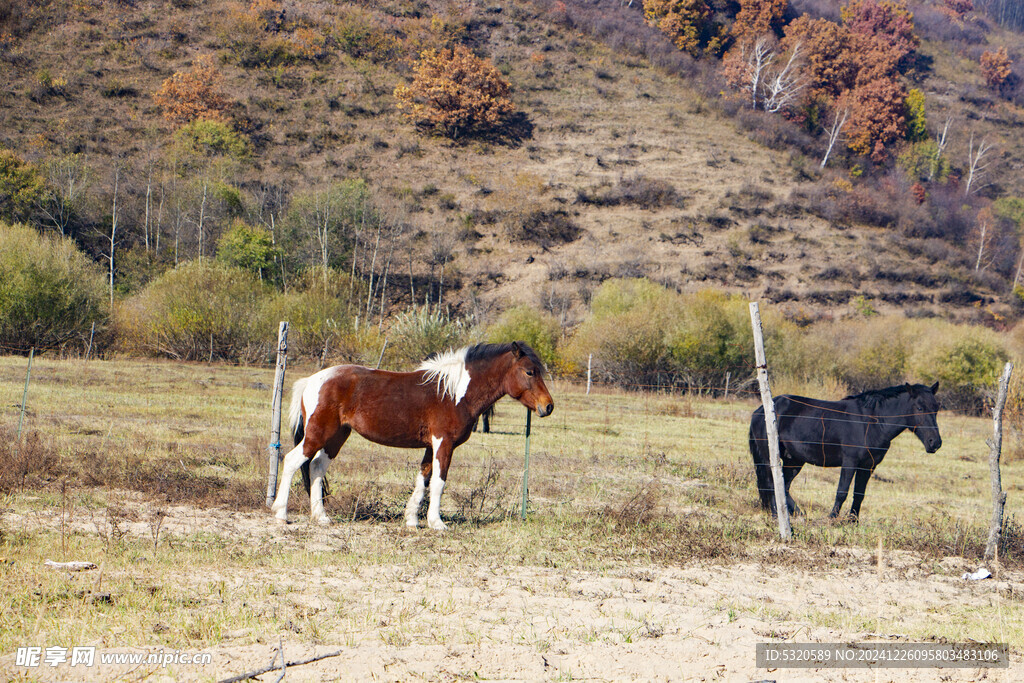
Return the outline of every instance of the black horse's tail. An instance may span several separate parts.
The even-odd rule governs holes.
[[[771,513],[775,513],[774,498],[774,482],[771,470],[767,442],[767,434],[763,407],[759,407],[753,412],[749,432],[749,447],[754,462],[758,491],[763,509]]]

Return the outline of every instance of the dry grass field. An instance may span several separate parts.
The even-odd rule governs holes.
[[[974,670],[819,670],[758,670],[753,662],[756,642],[1009,641],[1014,663],[1024,650],[1020,461],[1004,465],[1004,487],[1009,491],[1007,544],[994,579],[970,583],[959,576],[978,567],[988,516],[987,421],[942,413],[943,449],[930,457],[911,435],[900,436],[870,485],[859,525],[826,522],[838,471],[805,469],[792,489],[807,515],[795,519],[795,541],[778,544],[772,522],[758,510],[745,433],[752,400],[707,402],[693,398],[599,390],[588,396],[577,386],[554,382],[555,413],[533,423],[528,520],[519,520],[525,410],[507,400],[499,404],[492,434],[477,434],[457,451],[442,508],[450,532],[407,531],[401,517],[419,456],[352,438],[330,470],[329,529],[309,523],[305,494],[293,495],[292,524],[277,526],[263,506],[271,369],[159,362],[35,360],[29,394],[25,441],[16,458],[14,438],[26,363],[24,358],[0,357],[2,488],[0,527],[0,669],[12,680],[217,680],[268,665],[280,643],[289,662],[340,650],[339,655],[289,670],[289,680],[760,680],[937,680],[978,680],[986,672]],[[25,646],[97,646],[100,652],[204,652],[213,655],[210,665],[97,665],[92,669],[17,666],[15,651]],[[71,574],[44,566],[44,560],[94,562],[99,569]],[[1018,681],[1024,670],[1016,664],[987,678]]]

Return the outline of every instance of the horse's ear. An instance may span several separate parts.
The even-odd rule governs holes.
[[[521,358],[524,354],[523,350],[518,341],[511,342],[513,355],[517,358]]]
[[[934,395],[937,391],[939,384],[937,380],[931,387],[930,390]]]

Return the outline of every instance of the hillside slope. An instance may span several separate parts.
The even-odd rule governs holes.
[[[254,141],[254,155],[234,180],[246,190],[246,219],[263,221],[282,206],[267,199],[353,177],[365,177],[380,208],[407,228],[396,248],[392,305],[404,307],[428,280],[432,291],[443,286],[445,301],[483,317],[516,301],[545,307],[572,324],[597,283],[611,276],[645,276],[684,290],[715,287],[784,304],[801,319],[900,308],[916,315],[945,315],[982,320],[1016,315],[1005,277],[974,270],[970,243],[905,236],[908,231],[866,226],[856,220],[823,218],[808,199],[850,184],[844,172],[819,176],[813,147],[772,149],[752,141],[752,133],[707,100],[708,67],[703,67],[701,84],[653,67],[646,59],[614,50],[525,0],[469,7],[441,1],[353,4],[285,3],[281,37],[311,26],[328,38],[323,56],[246,66],[237,47],[247,6],[222,0],[124,3],[93,0],[75,4],[18,5],[22,14],[6,16],[4,80],[0,94],[0,143],[32,161],[79,151],[93,170],[94,224],[100,225],[111,195],[115,162],[129,169],[121,189],[127,247],[140,245],[150,162],[164,158],[174,130],[162,117],[151,96],[172,73],[188,69],[201,55],[214,54],[238,126]],[[407,53],[418,39],[429,45],[433,17],[444,17],[478,53],[488,55],[512,84],[521,124],[518,137],[450,141],[418,132],[395,108],[393,88],[408,79],[409,61],[348,54],[333,41],[354,16],[389,28]],[[1022,120],[1020,108],[1009,102],[965,102],[967,90],[949,80],[965,70],[964,59],[942,43],[924,42],[931,68],[920,78],[937,119],[955,108],[987,111],[979,134],[1001,135],[998,192],[1009,192],[1022,181],[1021,153],[1011,136]],[[103,246],[96,226],[78,238],[97,255]],[[953,141],[951,157],[967,144],[963,134]],[[359,269],[381,275],[382,265],[365,263]],[[137,275],[118,273],[127,290]],[[228,226],[226,216],[212,234]]]

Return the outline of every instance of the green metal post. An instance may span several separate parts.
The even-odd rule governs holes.
[[[27,395],[29,385],[32,361],[34,356],[34,346],[30,351],[28,362],[28,367],[25,384],[17,433],[16,453],[20,450],[22,427],[26,409]]]
[[[525,521],[528,501],[529,453],[529,448],[531,428],[531,418],[532,414],[529,408],[527,410],[525,450],[525,462],[523,480],[521,514],[521,519]]]

